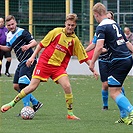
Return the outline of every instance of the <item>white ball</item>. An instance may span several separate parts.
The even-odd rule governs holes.
[[[25,106],[27,107],[22,108],[21,113],[21,117],[25,120],[33,119],[35,113],[33,109],[34,108],[29,107],[31,106]]]

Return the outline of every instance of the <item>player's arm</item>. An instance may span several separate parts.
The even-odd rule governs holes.
[[[97,71],[95,69],[92,71],[95,78],[97,80],[99,75]],[[85,62],[89,67],[90,65],[90,60],[88,60]]]
[[[127,40],[126,44],[129,50],[133,53],[133,45],[128,41]]]
[[[94,72],[94,68],[95,66],[94,65],[99,56],[102,52],[104,44],[104,39],[100,39],[98,40],[97,41],[96,46],[94,52],[90,65],[90,69],[93,73]]]
[[[88,52],[95,48],[95,44],[91,43],[91,45],[90,43],[86,49],[85,48],[86,52]]]
[[[7,51],[11,51],[11,48],[7,46],[0,45],[0,50]]]
[[[30,41],[28,45],[25,45],[21,47],[22,51],[25,51],[29,49],[30,48],[32,48],[36,46],[37,45],[37,41],[36,43],[35,39],[34,39]]]
[[[27,60],[26,64],[29,68],[34,62],[34,60],[38,53],[41,51],[42,47],[41,48],[40,44],[38,44],[34,52],[28,60]]]

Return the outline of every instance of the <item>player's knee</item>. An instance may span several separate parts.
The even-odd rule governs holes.
[[[20,90],[19,85],[20,84],[13,84],[13,86],[14,90],[19,91]]]
[[[24,89],[27,85],[28,87],[28,84],[19,84],[19,86],[20,90]]]
[[[65,83],[63,86],[64,89],[70,89],[71,87],[70,83]]]

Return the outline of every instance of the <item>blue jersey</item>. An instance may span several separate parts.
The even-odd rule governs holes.
[[[11,31],[7,34],[6,45],[7,46],[14,49],[14,51],[19,62],[23,62],[27,60],[32,54],[33,52],[32,48],[30,48],[26,51],[23,52],[21,48],[23,45],[28,45],[31,40],[33,40],[33,38],[30,33],[26,30],[21,28],[17,28],[16,32],[14,33],[11,32]]]
[[[110,61],[119,59],[123,59],[128,57],[132,55],[131,54],[129,50],[126,45],[127,40],[128,41],[125,36],[123,32],[117,23],[113,20],[108,19],[104,19],[97,27],[96,29],[96,33],[97,41],[101,39],[104,40],[104,46],[108,51],[108,56]]]
[[[101,53],[99,56],[99,61],[101,61],[108,62],[109,58],[109,53],[108,52],[104,52],[105,53]],[[97,39],[96,32],[95,34],[92,41],[93,44],[96,45]],[[106,44],[104,44],[104,48],[107,49]]]

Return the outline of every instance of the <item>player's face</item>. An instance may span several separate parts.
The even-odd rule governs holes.
[[[66,34],[70,35],[73,34],[74,31],[76,26],[76,22],[69,20],[68,19],[65,23]]]
[[[0,18],[0,28],[4,26],[4,19],[2,18]]]
[[[14,32],[16,31],[16,28],[17,24],[15,20],[13,19],[9,20],[11,21],[6,22],[6,25],[9,31]]]
[[[94,12],[94,17],[97,22],[100,23],[99,17],[98,13]]]

